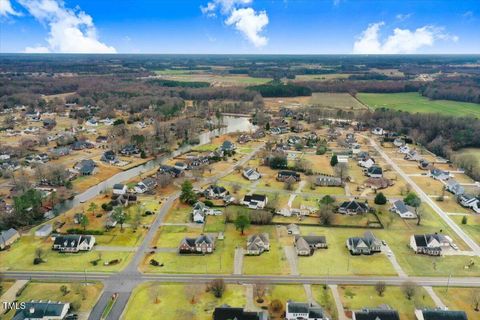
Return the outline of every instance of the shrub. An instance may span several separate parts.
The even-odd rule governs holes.
[[[159,266],[160,263],[156,260],[155,259],[151,259],[150,261],[150,265],[155,266]]]
[[[387,203],[387,199],[383,193],[381,192],[379,193],[375,196],[374,203],[378,205],[383,205]]]
[[[214,205],[212,201],[210,200],[206,200],[205,199],[204,204],[209,207],[213,207]]]
[[[463,216],[461,223],[464,225],[466,225],[468,223],[468,219],[467,216]]]
[[[34,257],[33,264],[36,265],[40,264],[44,262],[42,258],[40,258],[36,257],[35,259]]]
[[[103,235],[104,233],[104,231],[100,230],[92,230],[86,229],[86,230],[75,228],[71,228],[67,230],[68,235],[69,234],[76,234],[93,235]]]

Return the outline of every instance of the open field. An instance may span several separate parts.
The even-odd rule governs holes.
[[[333,74],[316,74],[300,75],[296,75],[294,81],[325,81],[335,79],[345,79],[347,78],[351,75],[349,74],[331,73]]]
[[[385,304],[398,311],[401,319],[404,320],[415,320],[414,310],[417,308],[428,307],[435,307],[434,303],[424,289],[420,287],[416,289],[416,295],[410,300],[407,299],[402,291],[402,287],[395,287],[391,286],[387,287],[382,297],[380,297],[373,286],[338,286],[339,292],[343,304],[346,311],[351,310],[349,311],[359,310],[365,308],[375,308]]]
[[[366,108],[364,105],[347,93],[328,93],[316,92],[312,94],[311,100],[311,104],[318,105],[323,107],[340,109],[349,110],[361,110],[361,109],[365,110]]]
[[[244,286],[238,285],[228,284],[222,298],[215,298],[211,292],[206,292],[206,285],[202,284],[172,284],[144,283],[135,288],[125,310],[123,320],[160,319],[178,319],[207,320],[212,319],[213,312],[216,307],[226,304],[237,307],[242,307],[246,305],[245,290]]]
[[[478,163],[480,163],[480,149],[476,148],[465,148],[460,150],[459,150],[454,153],[457,154],[466,154],[474,156],[477,160]]]
[[[203,70],[160,70],[155,72],[163,79],[190,82],[192,81],[197,82],[207,82],[214,86],[243,86],[258,85],[266,83],[273,79],[267,78],[260,78],[250,77],[247,75],[242,75],[228,74],[226,75],[210,73]]]
[[[385,94],[369,93],[359,93],[357,96],[359,100],[374,109],[383,107],[396,110],[400,110],[415,113],[440,113],[445,115],[458,116],[465,116],[480,117],[480,104],[442,100],[430,100],[415,92],[412,93],[389,93]]]
[[[75,312],[83,313],[84,312],[88,312],[92,309],[102,290],[103,286],[101,283],[90,283],[60,282],[53,282],[43,283],[30,281],[18,299],[19,302],[27,302],[32,300],[55,301],[68,302],[73,305]],[[11,311],[2,319],[8,320],[12,318],[15,312]],[[68,291],[65,296],[60,290],[60,286],[66,286]]]
[[[434,287],[434,291],[436,292],[439,297],[450,310],[461,310],[466,312],[468,319],[480,319],[480,312],[474,310],[472,299],[474,295],[479,295],[478,288],[462,288],[452,287],[448,288],[442,287]]]
[[[51,271],[104,272],[110,272],[122,270],[130,258],[131,253],[123,252],[111,252],[93,251],[77,253],[61,253],[51,250],[52,242],[51,240],[36,239],[30,236],[23,236],[9,249],[0,253],[0,270],[39,271]],[[38,265],[33,264],[36,248],[42,249],[44,253],[42,258],[46,261]],[[115,259],[119,259],[120,263],[105,267],[104,262],[110,261]],[[101,254],[101,259],[95,267],[91,262],[100,258]]]

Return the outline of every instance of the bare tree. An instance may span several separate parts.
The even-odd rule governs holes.
[[[402,290],[404,293],[407,299],[410,300],[414,297],[417,291],[417,286],[414,282],[410,281],[407,281],[402,284]]]
[[[201,293],[203,290],[202,286],[199,284],[193,283],[185,286],[185,293],[187,297],[191,304],[193,304],[197,303],[197,298]]]
[[[226,289],[226,285],[223,279],[215,279],[213,280],[212,280],[209,287],[212,292],[216,298],[221,298]]]
[[[472,306],[475,311],[480,311],[480,289],[477,289],[472,292]]]
[[[261,283],[256,283],[255,286],[255,291],[256,299],[258,303],[263,303],[267,288],[265,284]]]
[[[380,281],[375,284],[375,289],[381,298],[386,290],[386,283],[384,281]]]

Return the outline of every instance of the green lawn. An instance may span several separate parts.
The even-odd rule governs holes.
[[[209,233],[219,232],[223,232],[224,231],[226,227],[225,222],[225,215],[221,214],[223,215],[213,216],[207,216],[204,228],[204,232]]]
[[[301,231],[303,235],[313,234],[325,236],[329,247],[326,249],[316,250],[312,256],[298,258],[299,272],[303,275],[396,275],[395,271],[386,256],[380,253],[368,256],[351,256],[345,245],[347,238],[354,236],[362,236],[365,230],[359,229],[333,228],[315,227],[301,227]],[[377,236],[377,230],[372,232]],[[328,261],[328,263],[323,262]]]
[[[424,113],[439,113],[454,116],[465,116],[480,117],[480,104],[442,100],[430,100],[414,92],[412,93],[389,93],[385,94],[369,93],[361,93],[357,94],[358,99],[374,109],[383,107],[415,113],[419,112]]]
[[[195,237],[201,234],[202,230],[201,228],[190,228],[186,226],[172,226],[169,225],[165,226],[161,226],[158,232],[158,238],[156,242],[156,246],[161,247],[166,247],[177,248],[181,240],[186,237]]]
[[[364,308],[376,308],[383,304],[386,304],[399,312],[400,319],[405,320],[415,320],[414,310],[417,308],[428,307],[434,307],[435,305],[423,288],[419,287],[414,297],[410,300],[407,299],[402,291],[401,287],[388,286],[382,297],[380,297],[373,286],[339,286],[338,288],[341,300],[346,310],[358,310]]]
[[[312,94],[311,101],[312,104],[317,105],[324,107],[331,108],[336,108],[346,110],[353,110],[366,109],[364,105],[363,105],[349,94],[347,93],[332,93],[316,92]]]
[[[90,283],[56,282],[46,283],[34,282],[30,281],[18,299],[19,302],[25,302],[33,300],[50,300],[55,301],[68,302],[72,304],[75,312],[87,312],[91,310],[96,302],[102,290],[103,286],[101,283]],[[67,287],[68,292],[65,296],[59,289],[63,285]],[[10,312],[6,315],[5,320],[13,318],[14,312]]]
[[[135,288],[127,305],[123,320],[161,319],[179,319],[202,320],[211,320],[214,308],[226,304],[237,307],[244,307],[246,303],[245,290],[243,286],[230,284],[226,284],[226,290],[221,298],[215,298],[211,292],[206,292],[206,286],[202,284],[191,285],[185,284],[162,284],[149,282],[142,284]]]
[[[313,285],[312,288],[313,298],[323,307],[326,312],[331,315],[332,319],[338,319],[338,315],[333,296],[331,291],[329,288],[322,285]]]
[[[37,271],[76,271],[83,272],[84,270],[92,272],[108,272],[119,271],[125,266],[132,254],[125,252],[99,252],[95,251],[76,253],[61,253],[51,250],[52,241],[48,239],[35,239],[34,237],[24,236],[19,239],[9,250],[0,252],[0,270]],[[43,258],[45,262],[38,265],[33,264],[34,255],[37,248],[43,249],[44,253]],[[120,258],[121,263],[114,265],[106,266],[102,263]],[[93,266],[91,261],[98,260],[101,253],[101,260],[97,266]]]
[[[471,237],[478,243],[480,243],[480,216],[475,214],[471,214],[467,216],[467,224],[461,224],[463,216],[450,216],[451,219],[456,223]]]
[[[451,310],[461,310],[466,312],[468,319],[480,319],[480,311],[475,311],[472,302],[472,298],[475,292],[478,296],[479,288],[462,288],[452,287],[448,288],[448,292],[446,287],[434,287],[434,290],[447,307]]]

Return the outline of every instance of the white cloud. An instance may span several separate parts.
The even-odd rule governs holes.
[[[414,53],[423,47],[432,47],[437,40],[445,40],[458,41],[458,37],[445,33],[443,28],[428,25],[412,30],[397,28],[393,29],[393,34],[389,35],[383,42],[380,38],[380,28],[386,24],[383,22],[378,22],[369,25],[367,29],[363,31],[354,43],[353,52],[360,54],[391,54]]]
[[[98,39],[92,17],[84,12],[77,9],[73,10],[65,7],[62,1],[51,0],[17,0],[35,19],[49,27],[49,34],[47,40],[48,46],[26,47],[25,52],[48,52],[71,53],[116,53],[116,49],[103,43]]]
[[[398,14],[396,15],[396,19],[399,21],[404,21],[408,19],[412,16],[412,13],[407,13],[409,14]]]
[[[236,7],[239,6],[243,6],[251,4],[254,0],[214,0],[206,4],[208,5],[204,7],[202,5],[201,9],[202,13],[207,14],[216,14],[213,12],[219,8],[223,14],[227,14],[231,11]]]
[[[11,15],[16,16],[22,15],[20,13],[13,9],[10,0],[0,0],[0,16],[7,16]]]
[[[26,53],[48,53],[50,52],[49,48],[42,46],[38,46],[34,47],[26,47],[24,51]]]
[[[218,10],[221,14],[227,17],[225,21],[226,25],[235,27],[236,30],[243,34],[245,38],[249,41],[256,47],[261,47],[267,44],[268,40],[265,36],[260,34],[269,23],[269,19],[266,11],[262,11],[258,12],[249,6],[253,3],[253,0],[213,0],[200,8],[203,14],[207,15],[209,17],[215,17]]]
[[[260,34],[269,21],[268,17],[265,11],[257,12],[251,8],[243,8],[239,9],[234,9],[230,15],[225,22],[228,25],[234,25],[236,29],[242,33],[254,46],[259,47],[266,45],[268,41],[266,37],[261,35]]]

